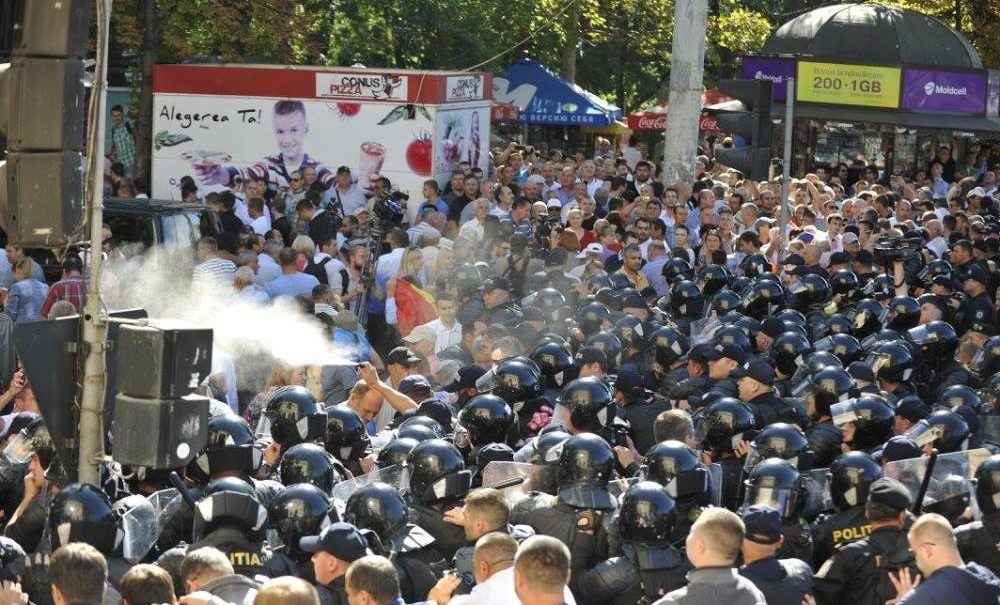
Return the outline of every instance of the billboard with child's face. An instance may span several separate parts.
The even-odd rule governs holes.
[[[180,180],[191,175],[205,192],[231,187],[252,178],[267,178],[270,193],[300,186],[294,175],[331,184],[339,166],[348,166],[358,189],[371,190],[375,180],[385,175],[395,187],[418,197],[424,180],[435,177],[443,184],[461,161],[487,169],[489,134],[489,100],[447,104],[442,81],[439,104],[434,97],[421,98],[409,76],[368,77],[349,86],[338,72],[306,72],[314,87],[298,91],[301,72],[287,90],[303,96],[260,96],[249,94],[194,94],[182,86],[166,87],[177,91],[154,94],[152,195],[164,199],[179,199]],[[206,91],[228,88],[209,79],[202,85]],[[216,68],[208,73],[217,73],[239,68]]]

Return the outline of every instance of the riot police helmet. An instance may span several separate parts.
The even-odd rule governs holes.
[[[936,448],[940,453],[951,453],[963,449],[970,434],[969,425],[962,416],[955,412],[948,410],[939,410],[932,413],[909,428],[904,435],[912,440],[919,446],[923,448],[930,447]]]
[[[605,383],[596,377],[586,377],[575,379],[567,384],[560,392],[557,405],[568,411],[571,424],[577,431],[586,431],[601,432],[603,428],[609,426],[615,415],[615,405],[611,391]]]
[[[581,433],[571,437],[562,443],[558,463],[558,496],[560,501],[577,508],[602,509],[613,509],[614,501],[607,489],[607,485],[613,474],[615,466],[614,454],[608,442],[593,433]]]
[[[50,530],[53,550],[72,542],[87,542],[105,555],[110,555],[120,543],[122,537],[117,519],[113,512],[112,503],[104,491],[90,484],[73,483],[65,486],[55,495],[48,513],[48,526]]]
[[[566,372],[573,366],[573,355],[567,346],[554,342],[544,342],[537,345],[531,353],[530,358],[538,367],[546,379],[547,386],[554,388],[560,388],[565,383]]]
[[[432,504],[445,499],[461,498],[469,491],[471,474],[466,468],[463,456],[455,445],[442,439],[435,439],[419,443],[410,453],[407,460],[409,471],[409,493],[417,504]]]
[[[268,525],[276,531],[278,537],[285,548],[284,552],[293,560],[300,563],[308,560],[309,555],[300,548],[300,540],[304,537],[318,535],[325,527],[340,519],[327,492],[314,485],[302,483],[290,486],[273,500],[268,507]]]
[[[480,447],[492,443],[506,443],[508,432],[516,419],[509,405],[501,398],[491,394],[480,394],[469,400],[459,413],[459,424],[468,435],[471,446]],[[457,431],[455,441],[458,446],[459,437]]]
[[[756,465],[746,481],[746,497],[744,501],[745,506],[758,505],[768,505],[778,510],[784,519],[796,519],[805,505],[805,490],[799,472],[790,461],[777,458],[767,458]]]
[[[409,512],[407,504],[395,486],[380,482],[374,482],[363,486],[349,496],[346,503],[343,517],[345,521],[360,529],[372,530],[386,544],[398,530],[406,526]]]
[[[262,407],[262,420],[266,419],[270,426],[271,437],[285,449],[299,443],[319,440],[326,433],[327,415],[323,407],[304,386],[292,385],[278,388],[267,398]]]
[[[326,408],[327,418],[327,429],[324,444],[325,450],[343,463],[360,460],[367,456],[371,451],[371,442],[364,422],[355,411],[344,405],[334,405]]]
[[[649,481],[641,481],[630,486],[623,496],[618,514],[618,525],[622,541],[628,544],[663,546],[668,543],[676,522],[677,514],[675,501],[662,485]]]
[[[323,447],[313,443],[302,443],[292,447],[282,454],[279,464],[278,475],[282,484],[286,486],[301,484],[311,484],[329,493],[333,486],[345,479],[342,475],[331,456]]]
[[[881,467],[870,454],[859,451],[852,451],[840,455],[830,464],[829,490],[834,504],[838,510],[843,511],[856,506],[864,506],[867,502],[871,485],[876,480],[882,477],[883,473]]]
[[[225,477],[212,480],[205,488],[195,507],[193,527],[193,536],[195,541],[199,541],[217,528],[224,526],[231,526],[252,536],[263,529],[266,521],[266,508],[260,501],[257,491],[247,481],[234,477]]]

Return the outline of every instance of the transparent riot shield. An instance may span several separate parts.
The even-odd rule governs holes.
[[[348,480],[335,484],[331,490],[331,496],[341,513],[343,507],[351,495],[363,486],[378,482],[385,483],[402,492],[408,491],[409,484],[408,473],[404,466],[395,465],[380,469],[375,469],[370,472]]]
[[[162,511],[160,498],[157,492],[147,498],[144,504],[133,506],[121,515],[122,541],[122,557],[133,564],[139,563],[156,543],[160,532],[159,515]],[[174,489],[175,497],[180,497]],[[157,498],[154,505],[153,498]]]
[[[952,521],[957,521],[975,501],[975,485],[973,480],[976,470],[990,455],[989,449],[984,448],[938,455],[931,471],[930,479],[921,500],[921,512],[932,512],[940,514]],[[884,475],[898,480],[906,487],[914,501],[920,496],[930,461],[930,457],[921,457],[886,463],[884,470]]]
[[[996,414],[989,415],[981,415],[979,418],[980,421],[979,428],[976,434],[976,443],[981,444],[989,443],[1000,447],[1000,415]]]
[[[608,482],[608,490],[612,497],[619,501],[620,501],[621,497],[628,489],[628,488],[642,480],[641,478],[620,478],[616,479],[613,479]]]
[[[721,464],[714,463],[707,466],[709,472],[710,490],[710,504],[713,506],[721,506],[723,489],[723,470]]]
[[[814,519],[823,513],[834,510],[834,506],[829,487],[829,469],[823,468],[799,472],[803,483],[805,502],[803,508],[802,516],[807,519]]]
[[[716,316],[712,316],[701,319],[692,322],[690,328],[691,328],[690,335],[691,333],[690,344],[692,346],[709,342],[718,328],[723,327],[721,322]]]
[[[490,462],[482,471],[483,487],[494,487],[503,493],[508,502],[512,506],[526,497],[532,492],[540,492],[555,495],[557,488],[557,467],[549,465],[536,465],[528,463],[501,461]]]

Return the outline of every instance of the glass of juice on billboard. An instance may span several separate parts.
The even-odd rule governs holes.
[[[386,147],[380,143],[371,141],[365,141],[360,147],[359,171],[363,176],[360,180],[363,186],[367,186],[376,175],[380,174],[385,159],[386,151]]]

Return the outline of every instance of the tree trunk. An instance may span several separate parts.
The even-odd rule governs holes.
[[[136,141],[136,155],[135,176],[143,181],[151,191],[151,165],[153,102],[153,66],[156,64],[163,31],[163,17],[158,11],[155,0],[136,0],[137,17],[143,32],[142,50],[140,60],[140,86],[138,110],[135,122],[134,134]]]
[[[566,43],[562,52],[562,74],[565,79],[571,83],[575,83],[576,71],[577,49],[579,42],[579,25],[580,17],[578,4],[570,8],[566,16]]]

